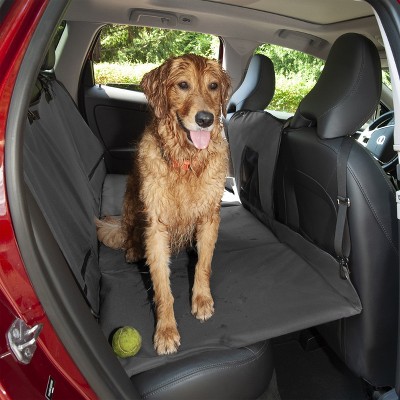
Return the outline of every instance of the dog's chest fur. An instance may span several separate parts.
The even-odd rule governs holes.
[[[192,240],[197,224],[215,215],[215,210],[219,210],[221,198],[223,194],[227,169],[227,144],[222,140],[215,144],[212,153],[203,153],[203,157],[199,159],[193,158],[190,165],[187,169],[182,162],[175,162],[164,157],[153,137],[149,136],[142,139],[138,156],[139,162],[138,166],[140,173],[140,197],[148,218],[157,218],[168,231],[172,249],[177,250]]]

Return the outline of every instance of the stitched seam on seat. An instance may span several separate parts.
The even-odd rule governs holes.
[[[381,228],[385,235],[388,240],[397,253],[398,251],[397,247],[392,241],[389,234],[385,228],[383,224],[379,219],[371,203],[363,189],[359,181],[356,177],[354,172],[348,164],[347,169],[350,172],[367,202],[378,224]],[[378,166],[379,173],[383,176],[385,183],[388,187],[394,198],[395,196],[395,190],[393,186],[388,181],[383,169]],[[362,146],[358,147],[368,155],[368,156],[372,158],[371,154],[365,147]],[[336,150],[323,140],[321,140],[321,143],[328,147],[337,152]]]
[[[247,361],[243,360],[227,361],[228,362],[217,363],[197,368],[186,375],[182,374],[170,380],[163,384],[163,386],[156,389],[149,389],[146,393],[142,395],[142,398],[146,398],[164,391],[171,387],[175,386],[179,383],[184,382],[200,372],[214,369],[218,369],[221,371],[228,369],[232,369],[245,366],[252,363],[256,361],[264,354],[266,350],[269,346],[269,342],[265,342],[262,347],[256,355],[251,351],[255,355],[252,359]],[[247,346],[246,349],[250,350]]]
[[[295,171],[305,177],[306,177],[316,184],[318,187],[322,189],[323,193],[325,193],[327,197],[330,201],[330,205],[332,205],[337,215],[337,209],[336,211],[335,203],[325,188],[314,178],[304,172],[299,170],[296,167]]]
[[[369,208],[373,215],[375,219],[385,236],[387,240],[395,251],[398,254],[398,250],[396,245],[392,241],[389,233],[386,229],[382,221],[379,219],[375,209],[374,208],[370,200],[365,192],[362,187],[359,181],[356,177],[353,170],[349,167],[348,168],[349,172],[350,172],[354,179],[360,191],[363,195],[364,198],[368,204]]]
[[[392,184],[388,181],[387,176],[383,169],[379,164],[378,166],[378,170],[380,174],[384,177],[384,180],[389,189],[392,193],[395,198],[396,191]],[[367,148],[363,146],[361,146],[362,150],[366,153],[367,153],[369,157],[370,157],[375,161],[374,157],[372,155],[368,149],[367,151]]]

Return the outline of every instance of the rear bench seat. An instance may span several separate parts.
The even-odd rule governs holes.
[[[151,398],[161,393],[167,398],[187,397],[191,390],[204,397],[227,398],[233,397],[255,398],[265,390],[271,377],[273,367],[268,339],[276,336],[361,313],[361,303],[349,279],[341,279],[336,259],[273,218],[272,189],[274,165],[283,124],[264,113],[249,118],[256,130],[250,130],[248,138],[238,140],[234,158],[240,160],[238,168],[246,170],[246,187],[253,188],[257,178],[260,183],[261,204],[267,204],[266,208],[253,207],[250,196],[245,208],[240,204],[221,208],[221,224],[213,262],[212,288],[216,311],[214,317],[202,325],[190,314],[190,289],[196,257],[195,251],[181,252],[171,260],[171,281],[175,302],[174,307],[182,341],[179,351],[175,355],[157,356],[152,343],[154,320],[150,277],[145,263],[125,264],[123,253],[97,244],[94,216],[120,213],[125,176],[107,175],[103,157],[103,148],[83,120],[68,93],[54,78],[42,76],[28,114],[24,146],[24,163],[25,179],[98,322],[107,339],[119,326],[132,325],[141,332],[143,339],[142,349],[135,357],[121,360],[121,364],[145,397]],[[271,135],[275,143],[275,153],[260,151],[259,142],[263,135]],[[242,113],[240,118],[246,120],[246,115]]]
[[[143,266],[127,265],[123,259],[123,254],[98,245],[94,220],[95,215],[120,215],[125,187],[126,176],[107,174],[103,156],[104,149],[84,121],[71,98],[62,85],[51,75],[42,73],[36,85],[28,113],[24,138],[24,172],[27,185],[38,204],[93,314],[107,337],[118,327],[127,324],[137,327],[144,338],[143,349],[134,359],[134,367],[125,366],[126,373],[131,377],[142,396],[149,398],[157,397],[161,391],[164,398],[187,398],[194,392],[203,398],[256,398],[267,389],[273,372],[271,347],[268,340],[255,341],[242,348],[232,348],[228,351],[208,346],[206,351],[196,351],[197,343],[193,341],[191,354],[178,361],[171,357],[158,357],[152,348],[152,330],[145,332],[138,320],[138,314],[135,310],[145,307],[144,319],[152,324],[151,303],[147,299],[147,293],[141,279]],[[143,302],[139,298],[131,299],[130,294],[138,291],[139,296],[145,294]],[[47,57],[43,69],[48,70],[53,68]],[[124,322],[125,315],[133,320]],[[189,292],[189,284],[185,282],[186,291]],[[135,287],[137,277],[140,288]],[[116,322],[113,313],[118,317]]]

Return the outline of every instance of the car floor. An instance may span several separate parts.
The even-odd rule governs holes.
[[[365,400],[369,398],[366,386],[362,380],[353,375],[340,359],[327,347],[317,343],[314,337],[307,332],[305,336],[303,331],[303,335],[287,335],[274,340],[273,347],[275,370],[275,375],[271,382],[270,389],[259,399],[272,400]]]

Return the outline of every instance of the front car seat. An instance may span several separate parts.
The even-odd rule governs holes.
[[[260,54],[254,54],[251,59],[243,81],[230,98],[227,105],[227,120],[237,111],[244,110],[256,111],[257,110],[264,110],[268,105],[272,99],[275,91],[275,73],[273,63],[267,56]]]
[[[340,247],[348,261],[349,271],[343,275],[343,279],[350,279],[359,294],[364,309],[360,315],[319,327],[320,332],[355,374],[363,378],[374,386],[394,386],[395,380],[398,321],[398,239],[396,212],[395,190],[385,173],[368,151],[351,136],[367,121],[377,107],[381,89],[381,70],[378,52],[374,44],[362,35],[350,33],[340,37],[333,45],[320,78],[310,93],[302,100],[289,126],[283,134],[275,184],[275,206],[276,218],[336,257],[338,252],[335,236],[339,210],[345,203],[346,217]],[[338,199],[338,177],[341,173],[344,169],[348,200]],[[351,147],[347,162],[338,172],[338,160],[342,163],[344,141],[350,141]]]

